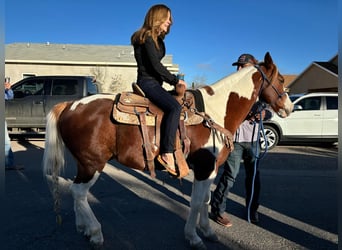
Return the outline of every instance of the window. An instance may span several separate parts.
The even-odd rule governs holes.
[[[78,81],[73,79],[57,79],[53,81],[52,91],[52,95],[75,95],[77,92]]]
[[[17,86],[13,87],[14,97],[15,98],[22,98],[26,96],[33,95],[43,95],[44,93],[44,80],[39,80],[34,79],[32,80],[28,80]]]
[[[338,97],[334,96],[326,96],[327,110],[337,110],[338,108]]]
[[[320,110],[321,101],[321,97],[309,97],[301,100],[297,103],[296,104],[301,106],[303,109],[304,110]]]
[[[37,75],[35,74],[27,73],[23,73],[22,75],[24,80],[24,78],[33,77]]]
[[[87,87],[88,91],[87,95],[91,95],[99,93],[98,92],[97,85],[95,84],[94,83],[91,79],[87,79]]]

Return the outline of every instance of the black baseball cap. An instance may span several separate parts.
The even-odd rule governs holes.
[[[240,55],[237,61],[232,64],[232,66],[242,65],[247,63],[256,64],[257,62],[257,60],[250,54],[243,54],[241,55]]]

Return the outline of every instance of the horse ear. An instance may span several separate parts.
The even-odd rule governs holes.
[[[264,60],[264,62],[267,68],[270,68],[273,64],[273,60],[269,52],[268,51],[265,55]]]

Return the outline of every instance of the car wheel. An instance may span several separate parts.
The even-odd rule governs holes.
[[[260,131],[260,146],[262,150],[265,150],[266,148],[266,141],[267,139],[267,144],[268,148],[266,149],[270,150],[272,149],[278,144],[279,140],[279,135],[277,131],[271,126],[265,125],[264,128],[264,132],[262,131]],[[265,138],[264,136],[265,134]],[[266,140],[265,139],[266,136]]]

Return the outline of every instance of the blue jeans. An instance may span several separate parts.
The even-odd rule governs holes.
[[[14,165],[14,155],[11,148],[11,143],[7,128],[7,123],[5,120],[5,165],[6,167],[10,167]]]
[[[143,79],[145,80],[140,80],[137,84],[143,91],[148,99],[160,108],[164,113],[161,125],[161,136],[160,149],[160,153],[174,153],[174,148],[176,132],[178,128],[180,117],[182,107],[175,98],[156,81],[152,79]]]
[[[255,157],[256,150],[259,146],[257,142],[253,142],[253,144],[250,142],[234,142],[234,149],[229,156],[227,160],[224,164],[224,170],[220,178],[216,188],[212,195],[211,204],[211,212],[217,215],[221,215],[225,212],[226,208],[226,203],[229,191],[233,186],[236,178],[239,172],[241,159],[243,159],[246,173],[245,183],[246,193],[246,208],[248,205],[251,197],[254,171]],[[251,207],[250,211],[257,211],[259,205],[260,185],[260,177],[258,167],[258,163],[256,169],[255,181],[254,182],[253,198],[251,202]]]

